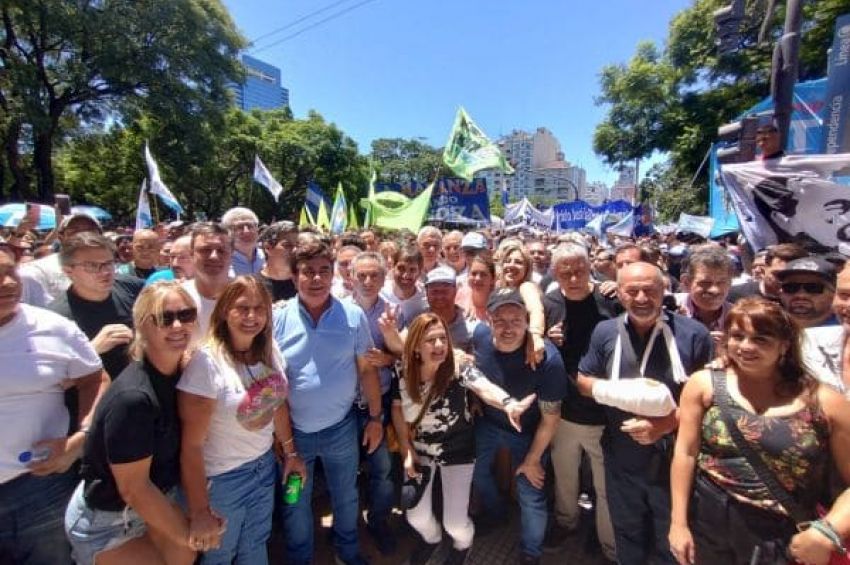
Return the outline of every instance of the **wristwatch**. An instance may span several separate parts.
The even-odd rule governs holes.
[[[369,420],[370,422],[383,423],[383,412],[380,412],[376,415],[369,415]]]

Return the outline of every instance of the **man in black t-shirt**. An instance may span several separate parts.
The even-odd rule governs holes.
[[[525,349],[528,336],[528,314],[519,291],[505,288],[497,290],[492,294],[487,306],[492,328],[480,323],[472,334],[476,365],[489,380],[507,392],[503,405],[531,394],[537,394],[537,405],[529,408],[521,418],[521,433],[514,429],[503,411],[488,405],[483,406],[483,417],[476,419],[476,459],[473,477],[473,485],[482,503],[484,515],[499,520],[504,516],[503,504],[493,477],[492,466],[497,452],[504,447],[509,449],[516,474],[517,493],[521,512],[521,563],[538,563],[542,552],[542,544],[547,525],[548,511],[545,490],[545,466],[548,448],[560,420],[561,404],[567,393],[566,376],[562,359],[554,345],[546,339],[544,358],[534,369],[527,365]]]
[[[115,379],[129,362],[127,347],[133,335],[132,325],[132,309],[136,299],[144,284],[143,280],[133,277],[115,275],[115,247],[107,238],[92,232],[85,232],[64,241],[60,253],[60,262],[64,272],[72,282],[70,288],[60,295],[49,305],[49,309],[74,321],[91,341],[111,379]]]
[[[578,503],[581,473],[582,453],[586,454],[590,462],[596,499],[595,506],[597,534],[604,556],[611,561],[616,561],[614,540],[605,487],[604,458],[600,442],[604,430],[605,416],[603,408],[592,399],[578,394],[575,383],[580,358],[587,350],[592,332],[599,322],[615,317],[620,305],[616,301],[605,298],[591,280],[591,263],[586,248],[575,243],[562,243],[554,251],[551,271],[559,287],[545,294],[543,301],[548,336],[560,351],[568,378],[568,395],[562,403],[561,419],[552,442],[552,460],[555,479],[555,523],[547,538],[546,550],[559,551],[571,540],[567,537],[578,529],[580,514]]]

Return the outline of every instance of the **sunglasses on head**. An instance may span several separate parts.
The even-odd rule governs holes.
[[[186,308],[184,309],[169,311],[167,310],[162,312],[161,317],[157,318],[155,316],[154,321],[158,327],[171,327],[176,320],[183,324],[187,324],[194,323],[197,318],[197,308]]]
[[[787,282],[780,285],[781,291],[785,294],[796,294],[802,290],[809,294],[822,294],[826,288],[826,284],[819,282],[807,282],[803,283],[799,282]]]

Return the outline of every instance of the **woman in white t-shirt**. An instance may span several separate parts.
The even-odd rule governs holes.
[[[271,297],[261,282],[251,276],[240,276],[228,284],[221,295],[212,314],[206,338],[187,366],[179,383],[178,407],[182,424],[181,464],[192,530],[197,549],[203,553],[202,564],[230,564],[235,558],[239,563],[267,564],[266,543],[270,535],[276,472],[276,463],[272,448],[275,435],[286,453],[285,477],[292,471],[306,477],[304,465],[293,448],[290,418],[286,402],[287,382],[284,372],[284,362],[271,333]],[[208,545],[207,535],[211,530],[209,507],[226,521],[226,530],[217,549]],[[209,480],[207,489],[191,486],[205,483],[189,479],[203,473]]]

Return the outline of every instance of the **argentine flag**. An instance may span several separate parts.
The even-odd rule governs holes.
[[[151,194],[158,195],[166,206],[179,215],[183,213],[183,208],[169,189],[161,179],[158,166],[153,157],[146,141],[145,148],[145,158],[148,170],[150,180],[149,189]]]
[[[135,228],[137,230],[145,229],[153,227],[153,222],[147,193],[146,180],[143,179],[140,189],[139,197],[138,201]]]
[[[283,189],[279,182],[275,180],[267,168],[257,155],[255,155],[255,163],[253,175],[253,180],[258,183],[267,188],[277,202]]]

